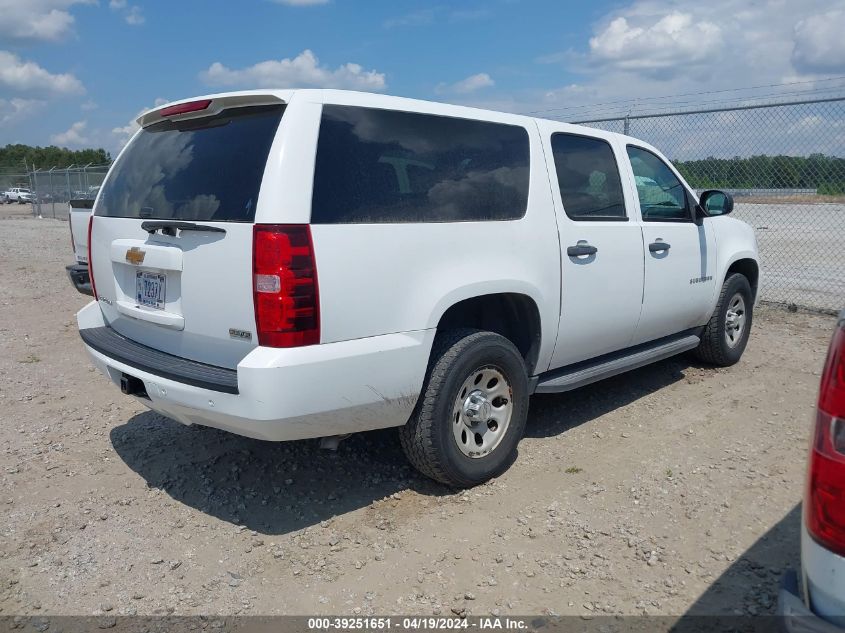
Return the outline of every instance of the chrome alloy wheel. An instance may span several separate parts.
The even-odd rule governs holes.
[[[495,449],[506,434],[513,412],[512,389],[504,374],[497,368],[492,366],[484,366],[472,372],[459,389],[452,412],[452,424],[453,436],[458,447],[464,455],[473,458],[483,457]]]
[[[727,345],[732,348],[736,346],[741,340],[745,329],[746,317],[746,307],[744,298],[740,293],[736,293],[731,299],[728,305],[725,318],[725,334]]]

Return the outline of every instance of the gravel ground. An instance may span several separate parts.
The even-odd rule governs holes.
[[[712,369],[683,356],[564,395],[534,397],[518,461],[503,477],[468,492],[455,492],[418,476],[404,461],[394,430],[362,434],[343,442],[336,453],[320,451],[315,441],[272,444],[168,421],[121,394],[90,367],[76,331],[74,314],[88,299],[74,292],[63,272],[71,253],[66,223],[18,216],[4,210],[0,226],[0,448],[0,615],[116,614],[597,614],[772,613],[781,571],[797,564],[799,522],[807,437],[823,356],[834,321],[829,317],[760,308],[745,358],[733,369]]]

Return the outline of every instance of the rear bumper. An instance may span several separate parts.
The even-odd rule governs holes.
[[[90,280],[88,266],[84,264],[75,264],[66,266],[66,271],[71,282],[75,289],[81,293],[86,295],[93,296],[93,292]]]
[[[782,585],[778,597],[777,615],[781,618],[782,628],[789,633],[841,633],[845,630],[818,616],[806,606],[800,596],[798,580],[798,576],[795,570],[787,570],[782,581]]]
[[[435,330],[422,330],[291,349],[257,347],[240,361],[236,369],[212,368],[235,375],[236,394],[185,382],[184,366],[168,373],[161,368],[177,358],[143,346],[141,351],[127,347],[120,353],[102,344],[104,323],[99,306],[93,301],[78,313],[77,318],[85,346],[96,366],[117,386],[124,374],[142,380],[148,398],[137,398],[149,408],[181,423],[205,425],[260,439],[277,441],[329,436],[402,425],[408,420],[420,392]],[[195,370],[202,364],[178,359]]]
[[[80,329],[81,339],[88,348],[115,362],[163,379],[170,379],[183,384],[201,388],[215,392],[238,394],[238,379],[236,370],[218,367],[193,361],[159,351],[126,338],[108,326]]]
[[[810,536],[802,521],[801,538],[801,560],[806,589],[811,610],[826,620],[839,626],[841,631],[845,631],[845,558],[832,552],[818,543]]]

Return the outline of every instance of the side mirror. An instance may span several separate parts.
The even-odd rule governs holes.
[[[718,190],[706,190],[701,194],[699,202],[699,207],[707,217],[726,215],[732,212],[734,207],[734,201],[732,196],[725,192]]]

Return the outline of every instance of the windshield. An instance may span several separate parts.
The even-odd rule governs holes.
[[[213,116],[183,121],[164,121],[144,129],[137,135],[112,169],[102,189],[95,213],[103,216],[128,218],[247,222],[254,221],[257,198],[268,154],[284,109],[282,105],[231,108]]]

